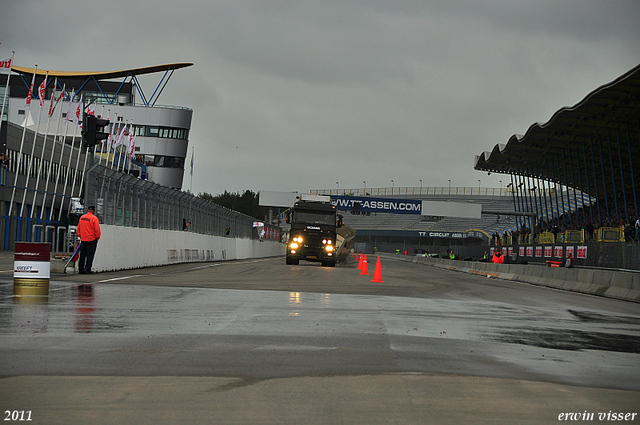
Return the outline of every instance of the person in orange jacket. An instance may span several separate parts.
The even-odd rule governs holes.
[[[504,256],[503,256],[501,251],[497,250],[496,251],[493,257],[492,262],[498,264],[503,264],[504,262]]]
[[[92,274],[91,270],[98,242],[101,236],[100,224],[98,219],[95,215],[95,207],[90,206],[87,213],[81,216],[77,228],[77,233],[81,241],[79,264],[79,274]]]

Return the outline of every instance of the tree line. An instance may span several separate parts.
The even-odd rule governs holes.
[[[249,190],[247,190],[243,193],[237,192],[229,192],[225,190],[224,194],[212,195],[206,192],[200,193],[199,192],[198,197],[224,207],[244,214],[259,220],[264,220],[267,215],[268,217],[268,207],[259,207],[259,194]]]

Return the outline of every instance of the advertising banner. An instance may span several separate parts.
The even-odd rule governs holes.
[[[15,246],[14,261],[14,296],[48,296],[49,290],[50,268],[50,257],[51,247],[49,243],[36,243],[16,242]]]
[[[420,215],[422,212],[422,201],[418,200],[379,198],[367,197],[347,196],[331,195],[332,202],[338,210],[356,211],[374,213],[413,214]]]

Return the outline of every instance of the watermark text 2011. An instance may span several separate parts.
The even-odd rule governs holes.
[[[5,414],[4,419],[4,421],[32,421],[31,416],[32,411],[18,410],[7,410],[3,413]]]

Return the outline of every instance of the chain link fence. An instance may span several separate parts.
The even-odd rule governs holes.
[[[100,164],[94,164],[87,172],[85,184],[84,205],[92,205],[96,207],[96,212],[102,223],[110,225],[168,230],[181,230],[203,234],[239,238],[259,239],[259,233],[253,225],[256,219],[228,209],[188,193],[147,181]]]

